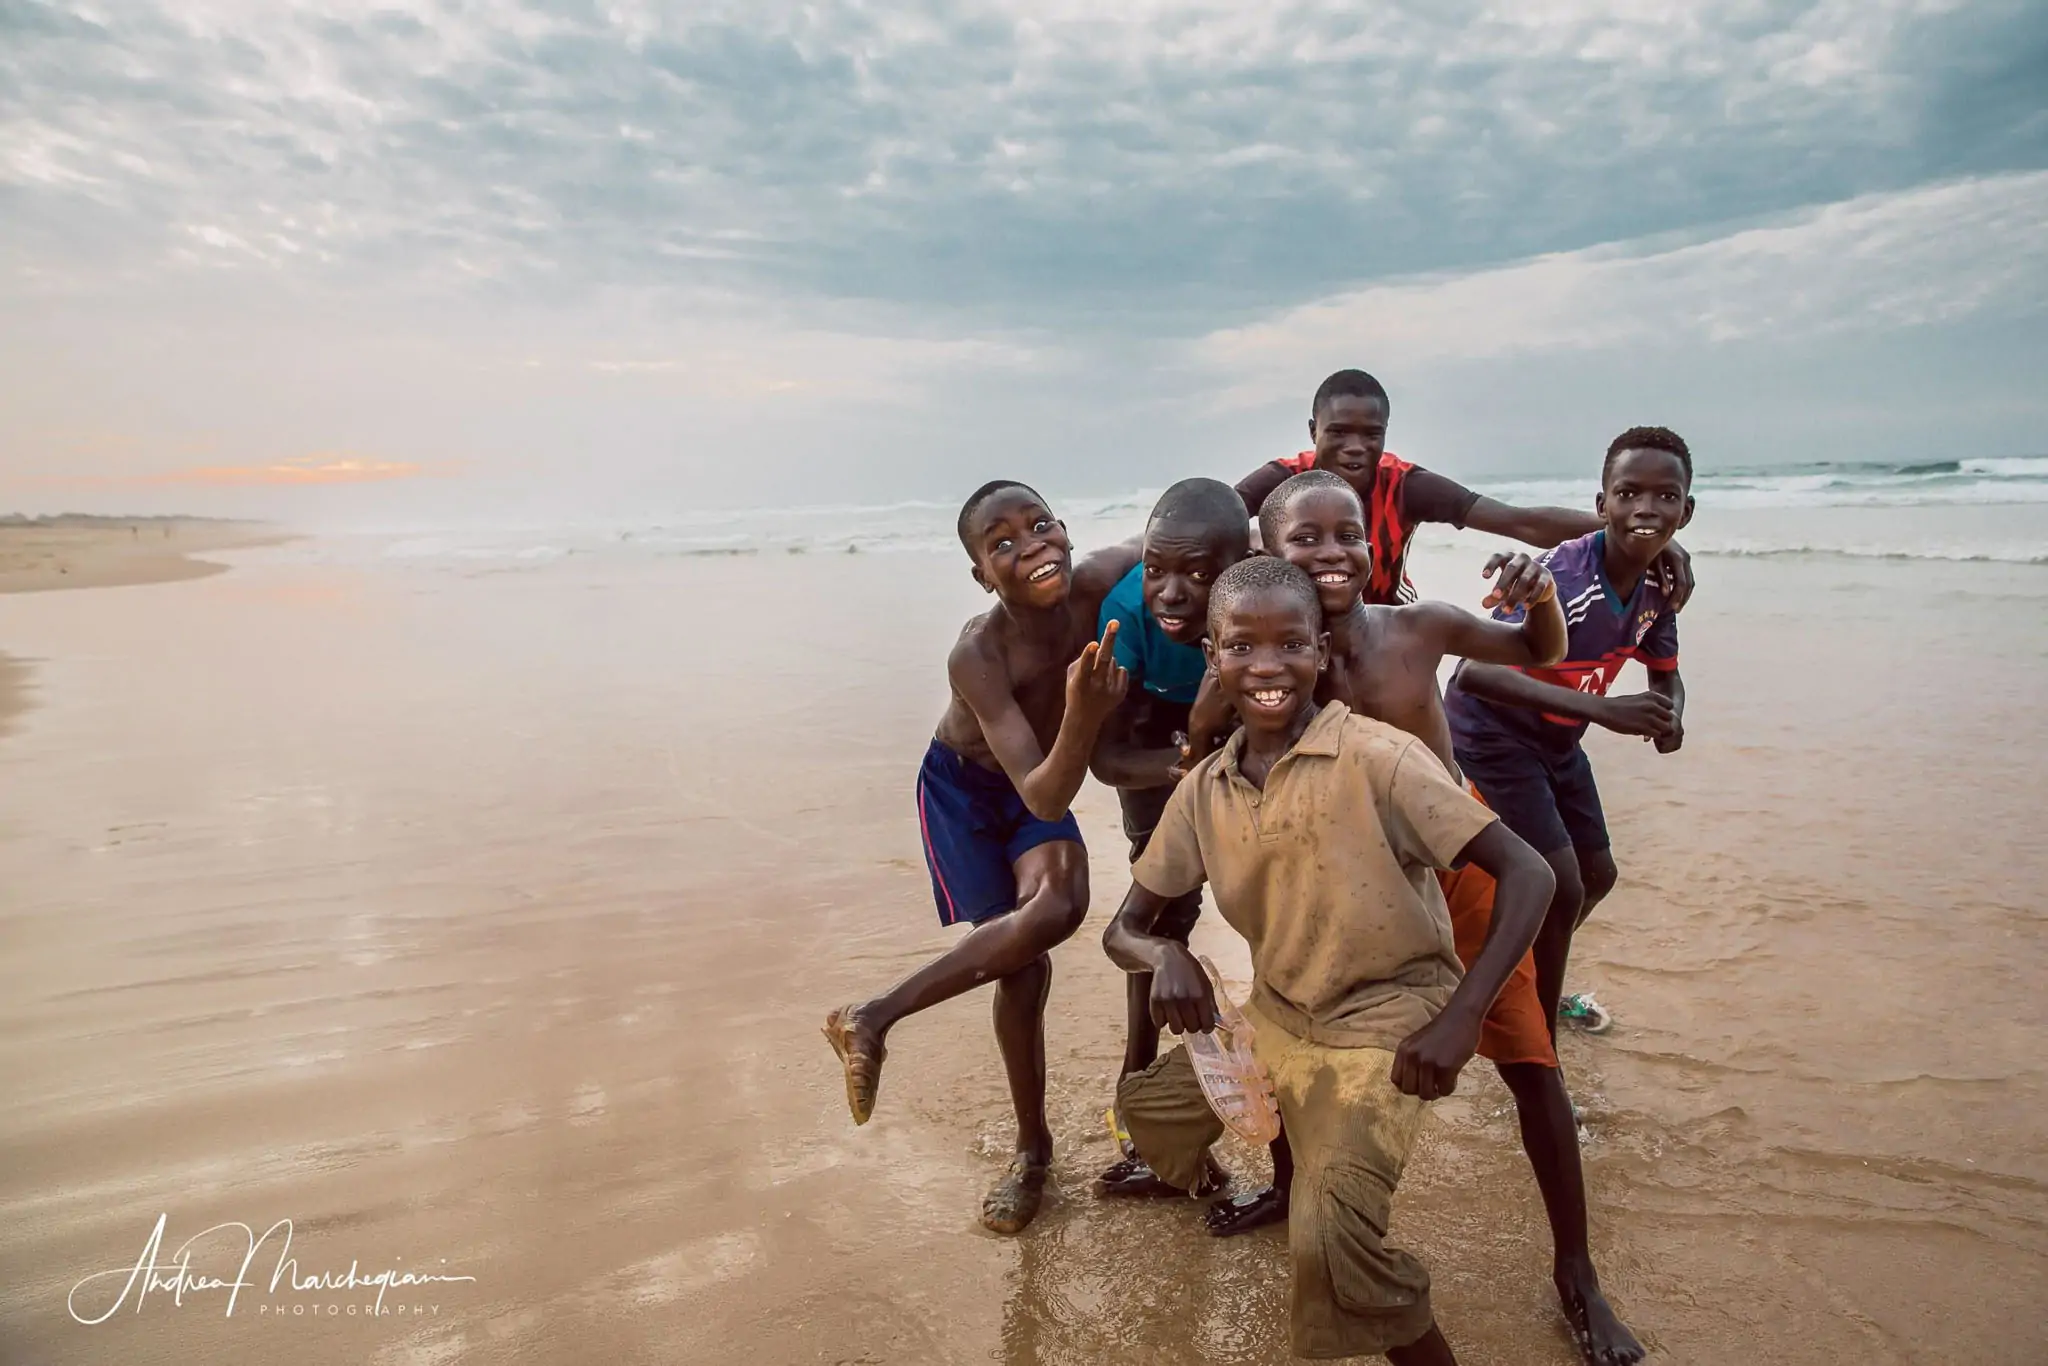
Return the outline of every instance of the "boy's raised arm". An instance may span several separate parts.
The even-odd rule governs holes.
[[[1248,517],[1256,519],[1265,500],[1278,486],[1291,476],[1292,471],[1277,460],[1262,465],[1236,484],[1235,488],[1245,505]]]
[[[1601,529],[1606,522],[1595,513],[1555,506],[1522,507],[1482,495],[1475,500],[1466,514],[1465,525],[1470,529],[1501,536],[1546,549]]]
[[[1466,512],[1464,524],[1467,528],[1513,539],[1545,550],[1603,528],[1607,523],[1596,513],[1553,506],[1522,507],[1480,495]],[[1675,542],[1666,547],[1652,569],[1662,583],[1673,611],[1681,610],[1693,591],[1694,583],[1689,554]]]
[[[1029,810],[1040,820],[1057,821],[1067,812],[1085,777],[1096,737],[1103,722],[1122,699],[1128,683],[1127,672],[1115,662],[1112,651],[1117,625],[1112,621],[1101,641],[1091,641],[1067,670],[1065,713],[1050,754],[1045,753],[1014,695],[1012,679],[974,642],[962,642],[949,660],[949,673],[955,688],[974,713],[990,749]]]
[[[1439,653],[1487,663],[1515,666],[1550,666],[1564,657],[1568,641],[1568,628],[1549,569],[1527,555],[1496,554],[1488,560],[1483,573],[1500,577],[1482,605],[1521,611],[1519,622],[1481,617],[1446,603],[1424,601],[1409,608],[1427,628]]]

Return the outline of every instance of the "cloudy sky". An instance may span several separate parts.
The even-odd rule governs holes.
[[[492,515],[624,515],[702,505],[953,497],[995,473],[1082,494],[1158,485],[1189,471],[1232,475],[1301,443],[1309,393],[1330,368],[1364,365],[1393,391],[1393,447],[1455,475],[1570,471],[1595,460],[1614,430],[1644,420],[1679,427],[1709,466],[2048,451],[2048,8],[2022,0],[1743,0],[1710,7],[1673,0],[1245,4],[1237,0],[848,0],[574,4],[200,0],[0,4],[0,506],[264,511],[316,522]]]

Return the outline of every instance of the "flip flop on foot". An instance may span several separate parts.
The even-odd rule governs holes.
[[[1590,1286],[1560,1287],[1561,1302],[1570,1332],[1586,1366],[1634,1366],[1645,1359],[1646,1351],[1630,1330],[1621,1322],[1595,1283]]]
[[[854,1006],[845,1006],[831,1012],[821,1030],[844,1066],[846,1097],[855,1125],[864,1125],[871,1116],[876,1101],[882,1065],[886,1057],[886,1047],[863,1026]]]
[[[1256,1192],[1218,1201],[1210,1205],[1204,1217],[1205,1226],[1212,1236],[1226,1237],[1244,1233],[1269,1225],[1284,1222],[1288,1216],[1288,1194],[1270,1186]]]
[[[1020,1155],[1015,1158],[1004,1176],[984,1197],[981,1217],[983,1225],[993,1232],[1004,1235],[1017,1235],[1031,1223],[1041,1207],[1049,1167]]]

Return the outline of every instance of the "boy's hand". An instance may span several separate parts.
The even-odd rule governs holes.
[[[1174,943],[1152,976],[1150,1008],[1154,1025],[1184,1033],[1213,1031],[1217,1016],[1211,981],[1187,947]]]
[[[1481,604],[1483,611],[1503,607],[1512,610],[1541,603],[1555,596],[1556,589],[1554,579],[1548,568],[1526,553],[1496,553],[1489,558],[1482,571],[1483,576],[1491,578],[1498,572],[1499,577]]]
[[[1479,1042],[1482,1020],[1461,1010],[1447,1010],[1399,1043],[1390,1076],[1398,1090],[1429,1102],[1454,1093],[1460,1071],[1473,1058]]]
[[[1112,619],[1099,641],[1091,641],[1067,671],[1066,706],[1068,715],[1078,715],[1083,721],[1098,725],[1122,702],[1128,687],[1128,671],[1114,660],[1113,647],[1120,623]]]
[[[1619,697],[1605,698],[1594,718],[1597,724],[1618,733],[1656,739],[1661,742],[1678,732],[1678,722],[1675,710],[1669,698],[1655,692],[1643,692]]]
[[[1660,554],[1652,568],[1674,613],[1681,611],[1692,594],[1694,585],[1689,553],[1678,543],[1672,541]]]
[[[1682,716],[1674,714],[1670,731],[1655,738],[1655,750],[1662,755],[1676,752],[1681,748],[1684,738],[1684,730]]]
[[[1212,668],[1205,675],[1190,710],[1181,774],[1219,747],[1238,719],[1226,695],[1222,692],[1216,672]]]

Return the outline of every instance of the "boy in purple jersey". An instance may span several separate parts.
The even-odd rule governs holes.
[[[1660,754],[1675,752],[1683,742],[1684,689],[1678,670],[1676,616],[1668,594],[1650,567],[1694,512],[1691,457],[1684,440],[1665,428],[1647,427],[1624,431],[1608,448],[1595,507],[1607,525],[1541,556],[1554,578],[1569,630],[1565,659],[1548,668],[1463,663],[1445,697],[1458,766],[1505,825],[1547,859],[1556,877],[1554,896],[1534,947],[1538,997],[1552,1038],[1573,934],[1618,878],[1599,796],[1581,740],[1590,723],[1653,740]],[[1594,1366],[1622,1366],[1642,1360],[1642,1347],[1605,1302],[1589,1257],[1560,1254],[1553,1273],[1582,1356]],[[1624,663],[1638,658],[1649,671],[1649,691],[1624,698],[1606,696]],[[1500,608],[1495,614],[1511,621],[1517,615]]]

